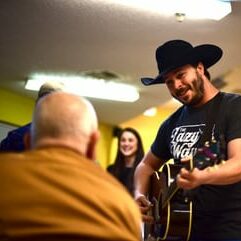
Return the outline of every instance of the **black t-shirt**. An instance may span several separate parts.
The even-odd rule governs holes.
[[[151,152],[162,160],[168,160],[173,158],[177,164],[181,158],[190,155],[195,156],[202,135],[206,132],[209,127],[211,133],[217,140],[222,133],[224,135],[226,143],[237,138],[241,138],[241,96],[236,94],[220,93],[211,100],[200,108],[195,108],[184,106],[180,108],[163,123],[160,127],[156,137],[151,147]],[[193,227],[192,232],[194,237],[202,238],[208,240],[241,239],[241,181],[235,184],[222,186],[216,185],[203,185],[193,191]],[[217,108],[215,100],[221,97],[220,103]],[[210,124],[210,118],[214,114],[214,121]],[[209,140],[212,139],[210,135]]]

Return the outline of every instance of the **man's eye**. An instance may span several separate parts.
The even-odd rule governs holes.
[[[185,75],[186,74],[182,72],[177,74],[177,78],[180,79],[184,77]]]

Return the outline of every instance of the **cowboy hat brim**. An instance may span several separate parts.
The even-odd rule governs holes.
[[[149,85],[161,83],[164,83],[164,78],[163,78],[166,74],[175,69],[188,64],[195,64],[199,62],[202,62],[206,68],[209,68],[221,59],[223,53],[221,49],[218,46],[207,44],[203,45],[200,45],[193,48],[184,55],[186,56],[178,56],[178,57],[175,63],[174,63],[164,70],[160,72],[158,76],[154,78],[145,77],[141,78],[141,82],[145,85]]]

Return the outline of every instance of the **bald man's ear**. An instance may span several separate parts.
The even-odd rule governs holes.
[[[27,131],[24,135],[23,139],[25,150],[29,150],[31,145],[30,142],[31,144],[31,139],[29,131],[28,133]]]
[[[100,136],[100,132],[98,130],[91,134],[90,139],[88,145],[86,154],[87,158],[92,159],[90,160],[96,161],[96,149],[98,141]]]

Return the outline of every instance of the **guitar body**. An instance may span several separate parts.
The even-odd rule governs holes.
[[[148,197],[153,205],[150,215],[154,217],[154,224],[145,224],[144,231],[144,239],[148,241],[156,240],[177,241],[188,241],[190,237],[192,225],[192,202],[189,196],[190,192],[178,188],[176,182],[175,178],[179,171],[181,166],[165,163],[161,172],[155,172],[151,177]],[[192,170],[194,166],[199,169],[210,168],[215,165],[225,163],[224,159],[225,155],[225,141],[221,135],[218,142],[214,138],[209,142],[205,142],[204,146],[197,149],[197,152],[184,167],[188,170]]]
[[[182,190],[169,190],[173,188],[172,187],[171,183],[176,176],[180,169],[180,166],[169,164],[165,164],[163,167],[161,172],[156,172],[152,175],[151,179],[151,183],[149,191],[149,199],[153,205],[151,213],[155,220],[153,224],[145,224],[145,228],[144,232],[145,240],[167,240],[185,241],[189,240],[190,235],[191,231],[192,215],[192,202],[190,202],[185,194]],[[165,201],[165,196],[167,196],[170,191],[174,193],[170,200]]]

